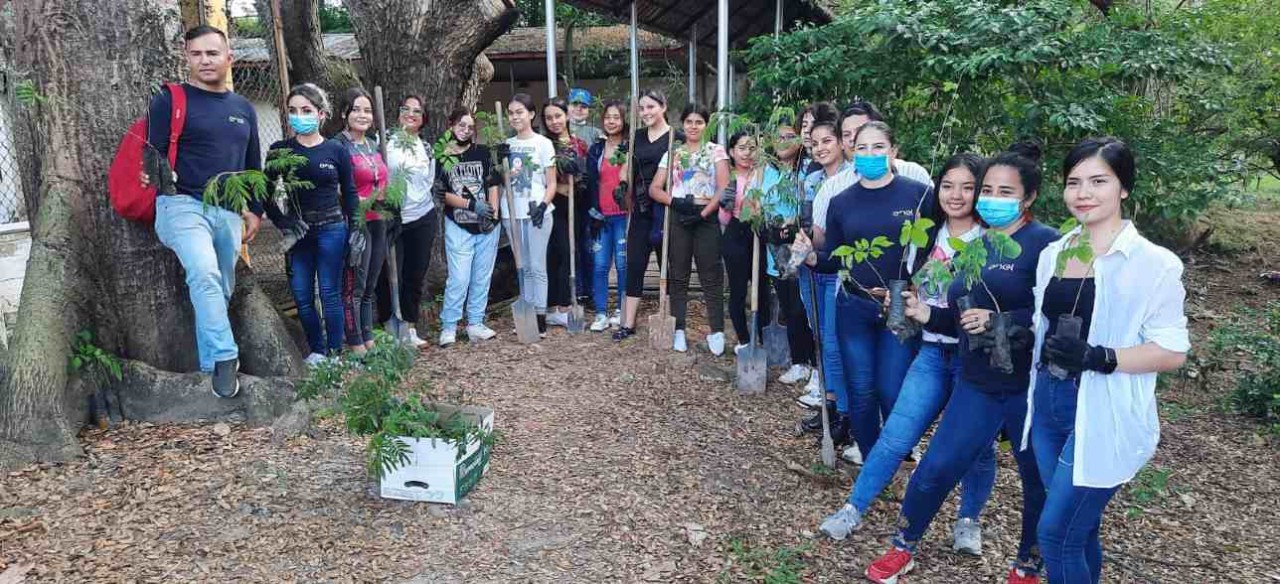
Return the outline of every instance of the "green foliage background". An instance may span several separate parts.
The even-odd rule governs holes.
[[[951,153],[968,150],[991,155],[1020,139],[1033,138],[1045,148],[1046,183],[1037,206],[1056,224],[1062,216],[1060,160],[1081,137],[1115,134],[1139,153],[1139,182],[1127,209],[1149,235],[1167,242],[1179,242],[1202,211],[1212,203],[1237,199],[1245,178],[1266,162],[1257,135],[1276,135],[1273,126],[1237,111],[1242,103],[1276,98],[1275,84],[1240,77],[1235,66],[1268,42],[1275,45],[1275,28],[1245,35],[1241,26],[1257,26],[1230,12],[1241,3],[1213,0],[1196,9],[1168,7],[1164,13],[1118,2],[1106,17],[1083,0],[927,0],[921,1],[863,0],[849,3],[842,14],[828,25],[804,27],[778,38],[759,36],[743,54],[754,84],[743,106],[748,112],[766,111],[776,103],[806,103],[827,98],[842,106],[858,96],[878,105],[896,131],[902,156],[936,170]],[[1263,72],[1276,59],[1274,46],[1266,58],[1253,57],[1252,70]],[[1245,0],[1245,4],[1270,4],[1263,0]]]

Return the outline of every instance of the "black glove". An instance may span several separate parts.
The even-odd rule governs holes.
[[[732,185],[728,185],[721,194],[720,201],[720,208],[730,213],[733,213],[735,208],[737,195],[736,186]]]
[[[368,244],[366,232],[362,229],[352,227],[348,237],[348,242],[347,265],[351,267],[358,267],[362,260],[362,256],[366,249]]]
[[[989,353],[995,345],[995,340],[994,331],[989,329],[979,334],[969,334],[969,349],[973,352],[981,352]]]
[[[625,208],[626,204],[626,195],[629,189],[629,185],[626,180],[622,180],[614,190],[613,195],[616,204],[621,208]]]
[[[475,213],[482,220],[491,220],[493,217],[493,210],[486,201],[478,198],[474,198],[469,201],[468,209]]]
[[[1058,366],[1071,373],[1079,373],[1085,370],[1109,373],[1115,371],[1115,361],[1108,359],[1108,349],[1101,346],[1091,346],[1084,339],[1065,337],[1055,335],[1045,340],[1044,347],[1044,357],[1048,362]]]
[[[795,236],[794,226],[789,224],[776,227],[771,227],[766,230],[766,242],[775,246],[782,246],[790,244],[794,240]]]
[[[1011,324],[1008,328],[1008,335],[1010,342],[1010,346],[1013,351],[1026,351],[1030,349],[1034,346],[1035,338],[1034,333],[1026,327]]]
[[[557,156],[556,161],[557,169],[562,175],[571,176],[579,176],[583,173],[576,157],[568,155],[565,156]]]
[[[694,202],[691,196],[673,198],[670,206],[672,210],[681,215],[690,215],[699,214],[700,208]]]
[[[535,228],[541,228],[544,219],[547,206],[546,202],[536,201],[530,201],[529,206],[529,214],[531,222]]]
[[[510,145],[505,142],[500,142],[493,147],[496,155],[498,156],[500,161],[506,161],[510,156],[511,152]]]
[[[615,151],[624,156],[628,152],[629,146],[629,141],[625,140],[621,141]]]
[[[809,230],[812,228],[813,222],[813,201],[803,201],[800,206],[799,224],[802,229]]]

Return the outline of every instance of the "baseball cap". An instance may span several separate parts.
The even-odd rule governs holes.
[[[579,103],[585,105],[591,105],[592,101],[592,95],[588,90],[581,88],[573,88],[569,94],[569,103]]]

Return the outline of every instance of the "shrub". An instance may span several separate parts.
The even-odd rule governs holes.
[[[1258,419],[1269,426],[1272,432],[1280,432],[1280,302],[1272,302],[1264,310],[1240,309],[1226,322],[1215,328],[1211,336],[1210,350],[1222,360],[1227,355],[1238,355],[1246,357],[1237,363],[1236,385],[1227,398],[1227,403],[1233,411]]]

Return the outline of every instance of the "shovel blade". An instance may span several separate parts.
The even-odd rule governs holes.
[[[568,316],[568,320],[567,329],[569,333],[576,334],[584,332],[585,328],[585,320],[584,309],[579,305],[571,307]]]
[[[767,356],[767,363],[769,367],[775,367],[787,365],[791,359],[786,327],[778,324],[770,324],[764,328],[763,334],[764,346]]]
[[[540,340],[537,323],[536,311],[532,303],[520,298],[512,306],[512,315],[518,341],[523,344],[533,344]]]
[[[766,384],[768,365],[767,356],[763,348],[756,345],[749,345],[737,354],[737,374],[736,387],[739,394],[755,394],[764,393]]]
[[[649,338],[650,346],[656,350],[670,350],[673,346],[673,340],[675,325],[675,318],[661,313],[652,315],[648,318]]]

